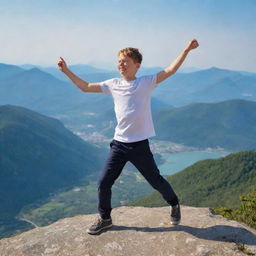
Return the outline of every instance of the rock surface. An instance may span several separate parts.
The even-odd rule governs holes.
[[[241,255],[245,255],[245,250],[253,255],[256,253],[256,230],[234,221],[229,221],[220,216],[213,215],[208,208],[198,208],[182,206],[182,220],[180,225],[176,226],[171,226],[169,222],[169,207],[155,208],[133,207],[121,207],[113,210],[112,215],[114,226],[107,231],[103,232],[99,235],[87,235],[86,230],[97,217],[97,215],[86,215],[63,219],[45,227],[40,227],[10,238],[0,240],[0,255],[3,256],[106,256],[143,256],[211,256],[216,255],[223,256],[228,255],[232,256]]]

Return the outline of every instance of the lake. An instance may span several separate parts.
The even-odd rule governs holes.
[[[231,153],[232,152],[220,151],[213,152],[201,151],[193,151],[189,152],[171,153],[169,153],[171,154],[163,158],[167,161],[163,164],[158,166],[160,171],[162,175],[171,175],[177,172],[182,170],[187,167],[200,160],[209,159],[215,159],[226,156],[227,155]]]

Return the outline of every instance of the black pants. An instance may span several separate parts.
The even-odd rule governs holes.
[[[119,176],[125,164],[129,161],[135,166],[150,184],[153,188],[160,192],[166,202],[170,205],[175,205],[178,203],[178,199],[175,193],[169,183],[161,176],[158,168],[157,167],[150,149],[148,140],[141,141],[132,143],[125,143],[114,140],[110,143],[111,150],[108,158],[106,161],[98,182],[98,193],[99,201],[98,208],[100,216],[104,219],[110,218],[111,209],[111,188],[115,181]]]

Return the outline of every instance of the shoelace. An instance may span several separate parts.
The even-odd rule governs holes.
[[[98,226],[103,222],[101,218],[97,218],[93,224],[93,226]]]

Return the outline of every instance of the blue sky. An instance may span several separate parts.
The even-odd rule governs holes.
[[[174,59],[185,46],[190,39],[197,38],[200,44],[199,48],[191,53],[183,65],[204,68],[215,66],[223,68],[256,72],[256,53],[255,49],[256,39],[256,0],[130,0],[15,0],[0,0],[0,19],[1,29],[0,38],[1,48],[0,63],[23,64],[28,63],[40,65],[55,65],[59,56],[63,56],[69,64],[91,64],[98,67],[115,67],[116,59],[116,53],[119,49],[129,46],[137,47],[142,51],[144,58],[143,62],[144,66],[165,66],[171,63]]]

